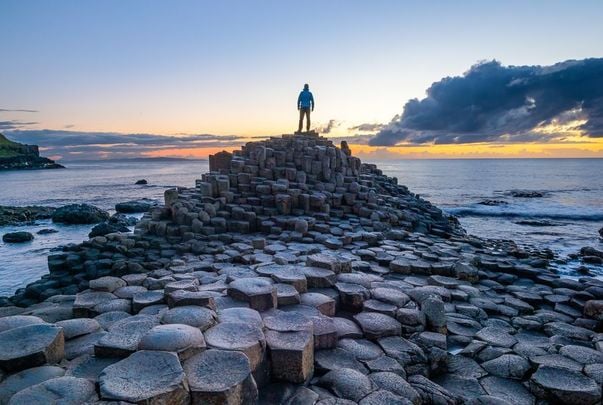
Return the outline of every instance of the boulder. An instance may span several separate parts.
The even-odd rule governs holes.
[[[154,200],[143,198],[143,199],[128,201],[115,204],[115,210],[119,213],[143,213],[148,211],[154,206],[158,205],[158,202]]]
[[[603,322],[603,300],[587,300],[584,306],[584,315],[586,316]]]
[[[120,224],[115,224],[107,222],[103,222],[94,226],[89,234],[88,233],[89,238],[93,238],[99,236],[104,236],[111,233],[131,232],[127,226]]]
[[[109,213],[94,206],[86,204],[70,204],[56,209],[52,216],[52,221],[57,223],[74,224],[94,224],[108,220],[110,216]]]
[[[11,232],[4,234],[2,238],[3,242],[8,243],[22,243],[32,241],[34,238],[33,234],[30,233],[25,231],[19,231],[15,232]]]

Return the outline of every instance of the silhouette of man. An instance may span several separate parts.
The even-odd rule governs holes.
[[[310,112],[314,110],[315,104],[314,99],[312,94],[309,90],[309,85],[304,83],[304,87],[298,96],[297,105],[300,114],[298,132],[302,131],[303,122],[304,114],[306,117],[306,131],[309,131],[311,123],[310,116]]]

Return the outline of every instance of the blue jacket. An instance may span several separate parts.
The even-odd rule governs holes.
[[[298,98],[297,104],[298,108],[311,108],[313,109],[315,105],[314,100],[312,93],[308,90],[302,90],[299,95]]]

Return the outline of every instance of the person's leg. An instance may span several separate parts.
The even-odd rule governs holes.
[[[310,130],[311,122],[310,118],[311,110],[309,107],[306,112],[307,122],[307,132],[311,131]]]
[[[302,131],[303,121],[304,114],[304,110],[302,107],[299,111],[299,121],[298,132],[300,132]]]

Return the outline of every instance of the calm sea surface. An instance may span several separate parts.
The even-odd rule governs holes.
[[[556,252],[561,259],[587,245],[603,249],[597,230],[603,227],[603,159],[490,159],[486,160],[408,160],[376,162],[386,174],[398,177],[399,182],[450,213],[458,216],[462,224],[469,233],[488,238],[512,239],[520,243],[549,248]],[[175,186],[193,186],[195,180],[208,170],[208,161],[147,161],[125,162],[67,162],[65,170],[22,171],[0,172],[0,205],[40,205],[59,206],[72,203],[90,203],[111,211],[116,203],[144,197],[162,200],[164,189]],[[26,230],[35,234],[34,241],[24,244],[8,245],[0,242],[0,295],[8,295],[47,272],[46,256],[60,245],[80,242],[86,238],[91,226],[63,226],[53,224],[49,221],[40,221],[36,224],[16,227],[0,227],[0,234],[16,230]],[[580,262],[564,260],[556,265],[563,274],[573,277]],[[55,228],[59,233],[41,235],[34,233],[43,228]],[[591,266],[592,272],[603,277],[602,267]],[[146,179],[150,184],[143,186],[134,184],[137,179]],[[539,197],[525,197],[531,193]]]

